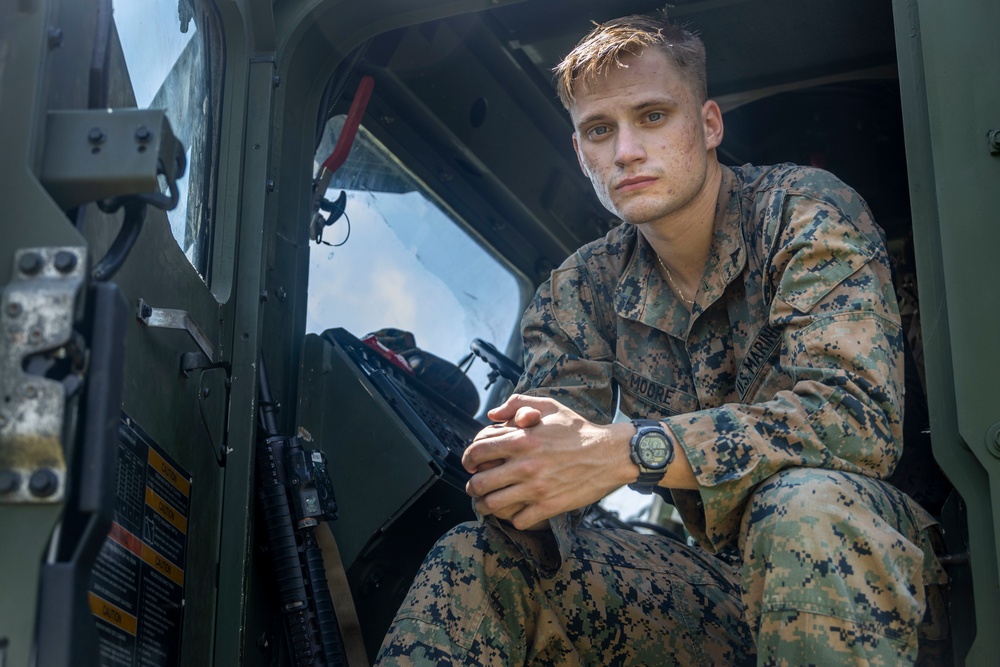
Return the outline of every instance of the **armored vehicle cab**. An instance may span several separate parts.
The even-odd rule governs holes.
[[[572,152],[569,121],[555,96],[550,70],[594,21],[660,8],[648,0],[8,0],[0,5],[0,239],[0,665],[289,665],[305,653],[325,665],[346,645],[352,665],[372,656],[425,551],[445,529],[472,516],[456,457],[519,372],[519,315],[535,289],[570,252],[618,224],[597,201]],[[897,290],[909,337],[907,461],[897,480],[940,519],[945,530],[954,664],[995,665],[1000,652],[998,481],[1000,474],[1000,304],[993,252],[1000,244],[994,203],[1000,178],[1000,4],[981,0],[676,0],[668,14],[700,33],[708,50],[709,93],[725,111],[724,164],[795,162],[830,169],[866,197],[897,258]],[[344,594],[356,620],[341,634],[329,619],[344,616]]]

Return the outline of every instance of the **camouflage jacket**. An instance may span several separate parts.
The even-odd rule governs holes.
[[[518,391],[554,398],[595,422],[609,423],[619,408],[628,417],[660,418],[691,462],[699,490],[672,492],[688,529],[704,547],[714,552],[735,542],[746,504],[756,484],[787,467],[814,467],[845,470],[884,479],[892,472],[901,451],[903,382],[902,333],[883,234],[859,195],[828,172],[791,165],[756,167],[724,168],[710,253],[690,315],[658,272],[652,250],[633,225],[622,225],[576,252],[539,288],[522,321],[525,369]]]

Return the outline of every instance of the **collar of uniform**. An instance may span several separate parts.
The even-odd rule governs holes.
[[[743,231],[740,191],[740,180],[732,170],[725,166],[721,166],[722,175],[714,220],[714,232],[713,239],[692,313],[696,316],[721,297],[727,286],[745,269],[746,255]]]
[[[744,268],[746,257],[742,235],[741,214],[738,179],[731,169],[722,166],[722,175],[714,222],[714,236],[695,303],[690,314],[657,268],[656,258],[646,239],[633,228],[628,230],[636,247],[618,282],[614,302],[617,315],[663,331],[679,339],[686,339],[692,321],[722,295],[726,287]]]

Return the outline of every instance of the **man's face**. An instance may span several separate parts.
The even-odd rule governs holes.
[[[615,67],[591,81],[577,83],[570,112],[574,127],[573,143],[581,166],[604,206],[623,220],[633,224],[656,222],[684,210],[706,186],[707,170],[722,137],[721,113],[714,102],[701,103],[662,53],[649,49],[639,56],[627,56],[622,62],[628,67]]]

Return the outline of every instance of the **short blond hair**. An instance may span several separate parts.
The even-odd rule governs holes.
[[[653,48],[663,53],[691,88],[700,103],[707,100],[707,81],[705,48],[700,38],[690,30],[670,24],[665,8],[658,16],[632,15],[612,20],[602,24],[594,23],[594,27],[554,69],[558,95],[564,107],[569,109],[574,100],[574,87],[580,81],[591,81],[615,67],[624,67],[622,60],[627,56],[639,56],[648,49]]]

